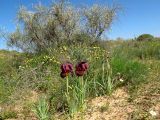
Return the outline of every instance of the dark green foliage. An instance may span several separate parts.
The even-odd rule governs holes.
[[[153,36],[149,34],[144,34],[140,35],[137,39],[137,41],[150,41],[154,40],[154,36]]]

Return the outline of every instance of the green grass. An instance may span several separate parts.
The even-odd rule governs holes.
[[[129,88],[132,89],[137,87],[135,86],[137,86],[141,83],[145,81],[144,76],[146,75],[147,71],[147,66],[144,64],[134,60],[130,60],[124,57],[120,57],[114,56],[116,57],[113,57],[111,62],[113,73],[113,77],[117,75],[118,73],[119,75],[121,77],[119,78],[124,80],[123,84],[128,85]]]
[[[130,41],[127,41],[123,43],[114,50],[114,54],[118,54],[120,56],[125,56],[131,59],[155,59],[159,60],[160,58],[160,42],[158,41],[148,41],[138,42],[134,40]]]

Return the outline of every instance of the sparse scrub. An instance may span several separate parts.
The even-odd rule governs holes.
[[[27,89],[29,90],[33,90],[39,93],[45,93],[48,99],[48,103],[49,107],[48,113],[54,114],[58,111],[68,113],[72,116],[80,111],[84,110],[86,108],[85,101],[89,98],[103,95],[107,95],[111,94],[114,90],[120,86],[126,85],[132,91],[136,90],[139,85],[144,82],[144,76],[146,72],[147,67],[143,64],[135,60],[130,59],[126,56],[120,56],[124,52],[119,50],[119,53],[115,51],[110,53],[100,46],[92,46],[88,47],[87,45],[82,44],[78,46],[74,45],[69,47],[63,46],[58,49],[56,49],[51,53],[49,55],[45,54],[39,55],[33,55],[25,58],[21,63],[16,72],[16,78],[15,75],[9,78],[15,81],[15,85],[16,87],[12,93],[12,98],[16,97],[16,99],[21,99],[20,96],[25,94]],[[60,78],[60,65],[66,61],[70,61],[74,65],[73,70],[75,70],[75,66],[77,62],[83,60],[87,61],[89,65],[89,69],[83,77],[83,81],[80,76],[79,78],[71,75],[68,79],[68,93],[66,92],[67,90],[66,84],[67,80]],[[20,91],[24,92],[20,95]],[[83,88],[82,85],[82,80],[83,82]]]
[[[160,42],[158,41],[150,41],[142,42],[138,42],[134,40],[130,41],[126,41],[119,46],[114,50],[114,54],[121,56],[124,56],[130,59],[136,59],[134,58],[141,59],[158,59],[159,61],[160,57]]]

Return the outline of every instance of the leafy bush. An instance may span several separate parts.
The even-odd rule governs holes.
[[[109,29],[114,19],[119,8],[117,5],[110,7],[95,5],[89,8],[81,9],[81,11],[70,4],[64,0],[59,0],[61,1],[54,2],[51,6],[47,7],[45,7],[39,4],[35,6],[32,10],[32,12],[26,8],[25,7],[21,7],[19,11],[17,16],[18,20],[18,25],[17,29],[8,36],[8,45],[10,46],[14,46],[21,49],[23,51],[32,53],[35,52],[40,53],[45,52],[49,52],[48,49],[52,49],[54,47],[58,47],[64,44],[68,45],[68,46],[77,40],[76,42],[80,42],[85,41],[75,38],[79,33],[82,37],[86,37],[90,36],[92,39],[90,40],[100,39],[103,33],[108,29]]]
[[[137,41],[150,41],[154,39],[154,36],[153,36],[149,34],[144,34],[140,35],[137,39]]]

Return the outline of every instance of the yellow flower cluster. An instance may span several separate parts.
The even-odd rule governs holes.
[[[45,61],[46,60],[50,60],[49,61],[57,64],[61,64],[60,63],[53,55],[52,57],[48,56],[44,56]]]

